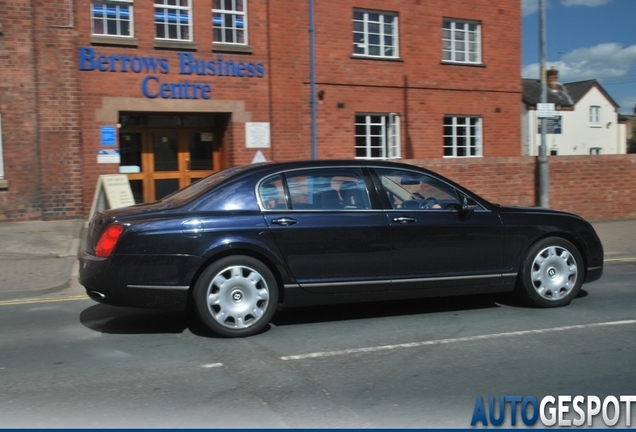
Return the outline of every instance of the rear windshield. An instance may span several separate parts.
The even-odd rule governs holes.
[[[187,186],[165,197],[161,201],[169,208],[179,207],[186,204],[232,176],[245,170],[251,166],[248,165],[225,169],[213,174]]]

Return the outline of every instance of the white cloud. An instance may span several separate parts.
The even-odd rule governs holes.
[[[522,16],[527,16],[532,14],[538,11],[539,5],[539,0],[522,0]]]
[[[623,97],[616,102],[620,105],[619,113],[627,115],[631,115],[635,114],[636,104],[636,94],[631,96],[627,96]]]
[[[559,72],[559,82],[569,82],[593,79],[613,78],[624,76],[632,69],[636,67],[636,44],[624,48],[620,43],[605,43],[589,48],[581,48],[562,55],[559,62],[549,62],[548,67],[554,66]],[[535,63],[524,67],[522,73],[523,77],[530,78],[539,78],[539,64]]]
[[[560,4],[565,7],[576,6],[584,6],[593,7],[602,6],[609,3],[614,0],[561,0]]]
[[[593,7],[602,6],[610,3],[614,0],[560,0],[560,4],[565,7],[578,6],[582,6]],[[539,0],[521,0],[522,12],[522,16],[525,17],[533,14],[539,10]],[[550,9],[550,0],[546,0],[546,8]]]

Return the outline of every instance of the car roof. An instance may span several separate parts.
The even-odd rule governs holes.
[[[244,173],[271,172],[282,170],[300,169],[304,168],[337,167],[343,166],[354,167],[377,167],[394,168],[422,170],[430,173],[430,171],[416,165],[390,161],[380,160],[356,159],[329,159],[327,160],[300,160],[280,162],[273,161],[255,164],[245,169]]]

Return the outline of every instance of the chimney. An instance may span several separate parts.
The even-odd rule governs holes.
[[[549,89],[553,91],[557,91],[558,89],[558,71],[552,66],[547,72],[547,82]]]

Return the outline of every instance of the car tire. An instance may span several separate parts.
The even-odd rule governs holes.
[[[537,242],[530,248],[522,265],[517,285],[517,291],[526,302],[535,306],[547,308],[564,306],[568,304],[578,295],[584,279],[584,265],[580,253],[574,245],[565,239],[557,237],[548,237]]]
[[[266,265],[256,259],[246,256],[229,256],[216,261],[204,270],[194,287],[193,294],[194,306],[199,318],[205,326],[215,334],[225,337],[243,337],[252,335],[257,333],[267,326],[276,310],[278,299],[278,289],[275,277]]]

